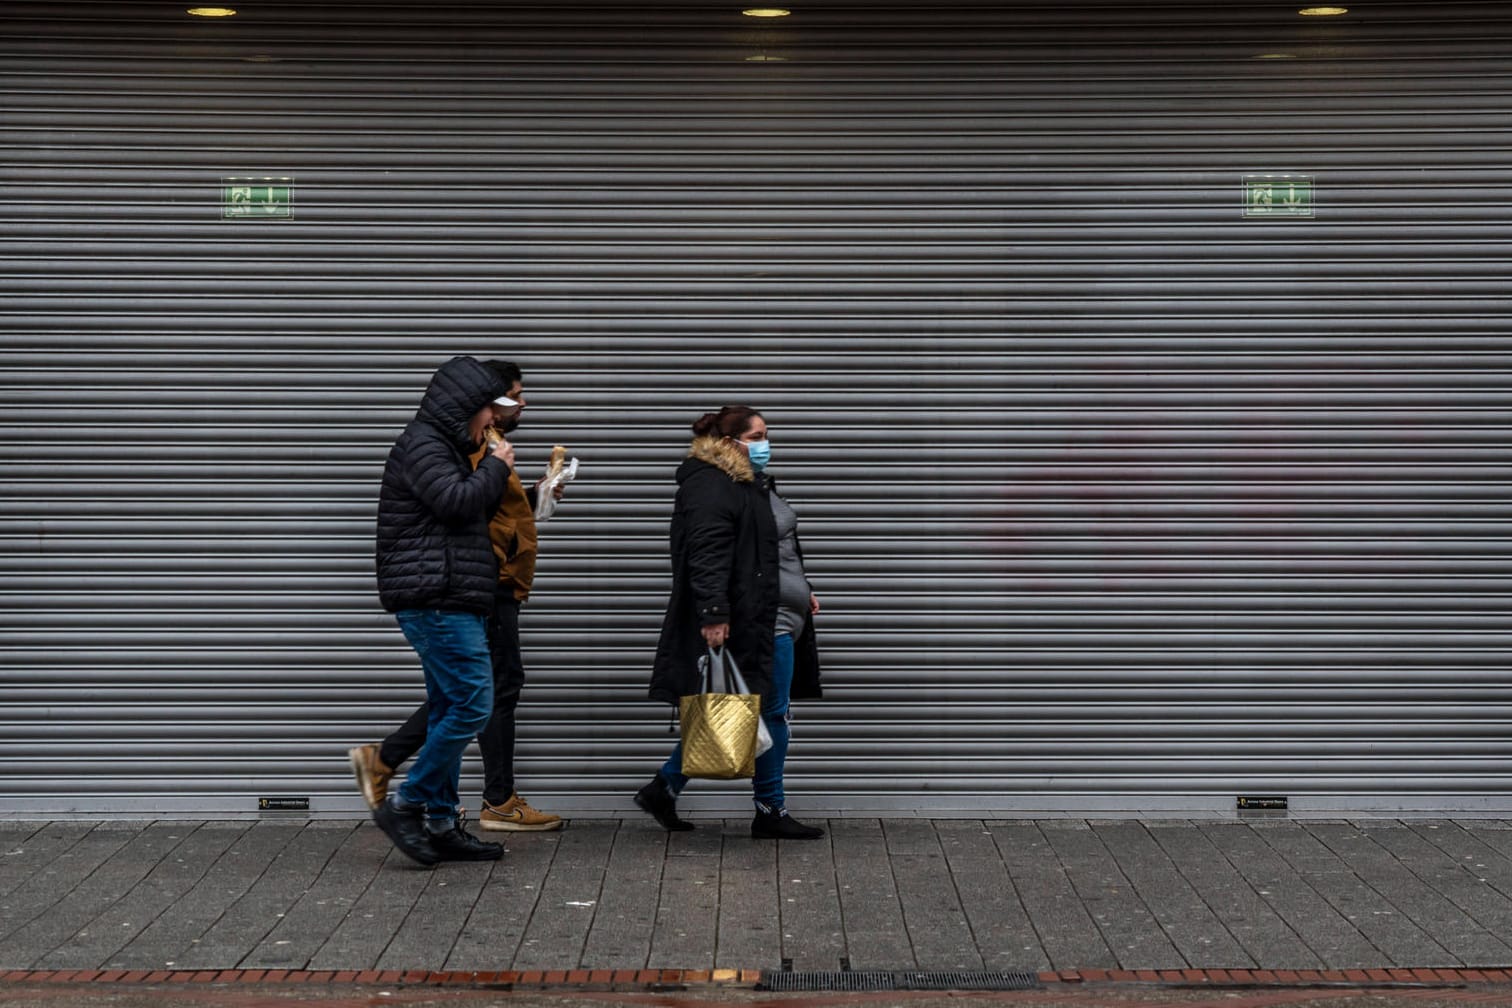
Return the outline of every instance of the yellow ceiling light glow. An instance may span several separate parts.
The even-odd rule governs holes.
[[[233,16],[237,13],[235,9],[224,7],[195,7],[187,9],[187,13],[193,16],[204,17],[226,17]]]
[[[1340,16],[1348,13],[1348,8],[1337,6],[1316,6],[1299,9],[1298,13],[1303,16]]]
[[[780,8],[751,8],[742,10],[742,14],[749,17],[762,18],[776,18],[789,16],[792,12],[788,9]]]

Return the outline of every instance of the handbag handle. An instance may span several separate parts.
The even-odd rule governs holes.
[[[702,668],[702,693],[717,692],[748,694],[750,691],[743,678],[733,656],[722,646],[718,648],[707,646],[707,654],[699,661]],[[720,689],[713,689],[713,670],[718,667]]]

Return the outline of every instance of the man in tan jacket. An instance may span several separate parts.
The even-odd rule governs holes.
[[[519,640],[519,612],[530,593],[536,565],[537,541],[534,499],[539,486],[526,489],[512,468],[502,500],[488,528],[499,571],[492,610],[486,622],[494,682],[494,702],[491,719],[477,737],[483,761],[485,781],[479,823],[484,830],[513,831],[541,831],[559,829],[564,821],[559,816],[534,809],[516,792],[514,776],[515,714],[525,676]],[[384,800],[394,770],[421,748],[425,740],[429,716],[429,704],[422,704],[399,729],[377,744],[362,745],[349,750],[349,760],[365,801],[374,809]],[[517,427],[526,402],[521,370],[511,362],[485,361],[507,383],[508,393],[496,402],[510,411],[485,439],[474,465]]]

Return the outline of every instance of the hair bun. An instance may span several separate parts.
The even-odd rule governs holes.
[[[702,437],[717,434],[719,419],[719,414],[712,412],[707,412],[692,423],[691,428],[696,436]]]

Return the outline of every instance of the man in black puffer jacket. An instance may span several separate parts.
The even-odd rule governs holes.
[[[417,754],[404,784],[373,811],[375,821],[403,853],[425,866],[446,860],[492,860],[502,856],[502,846],[478,841],[457,823],[458,782],[463,751],[492,714],[492,668],[484,620],[492,605],[498,573],[487,524],[500,503],[513,465],[513,447],[505,440],[474,469],[468,456],[482,443],[485,431],[508,410],[494,401],[507,393],[502,377],[472,357],[456,357],[440,367],[432,378],[416,415],[390,451],[383,475],[377,521],[377,581],[383,607],[394,614],[423,664],[431,720],[424,747]]]

